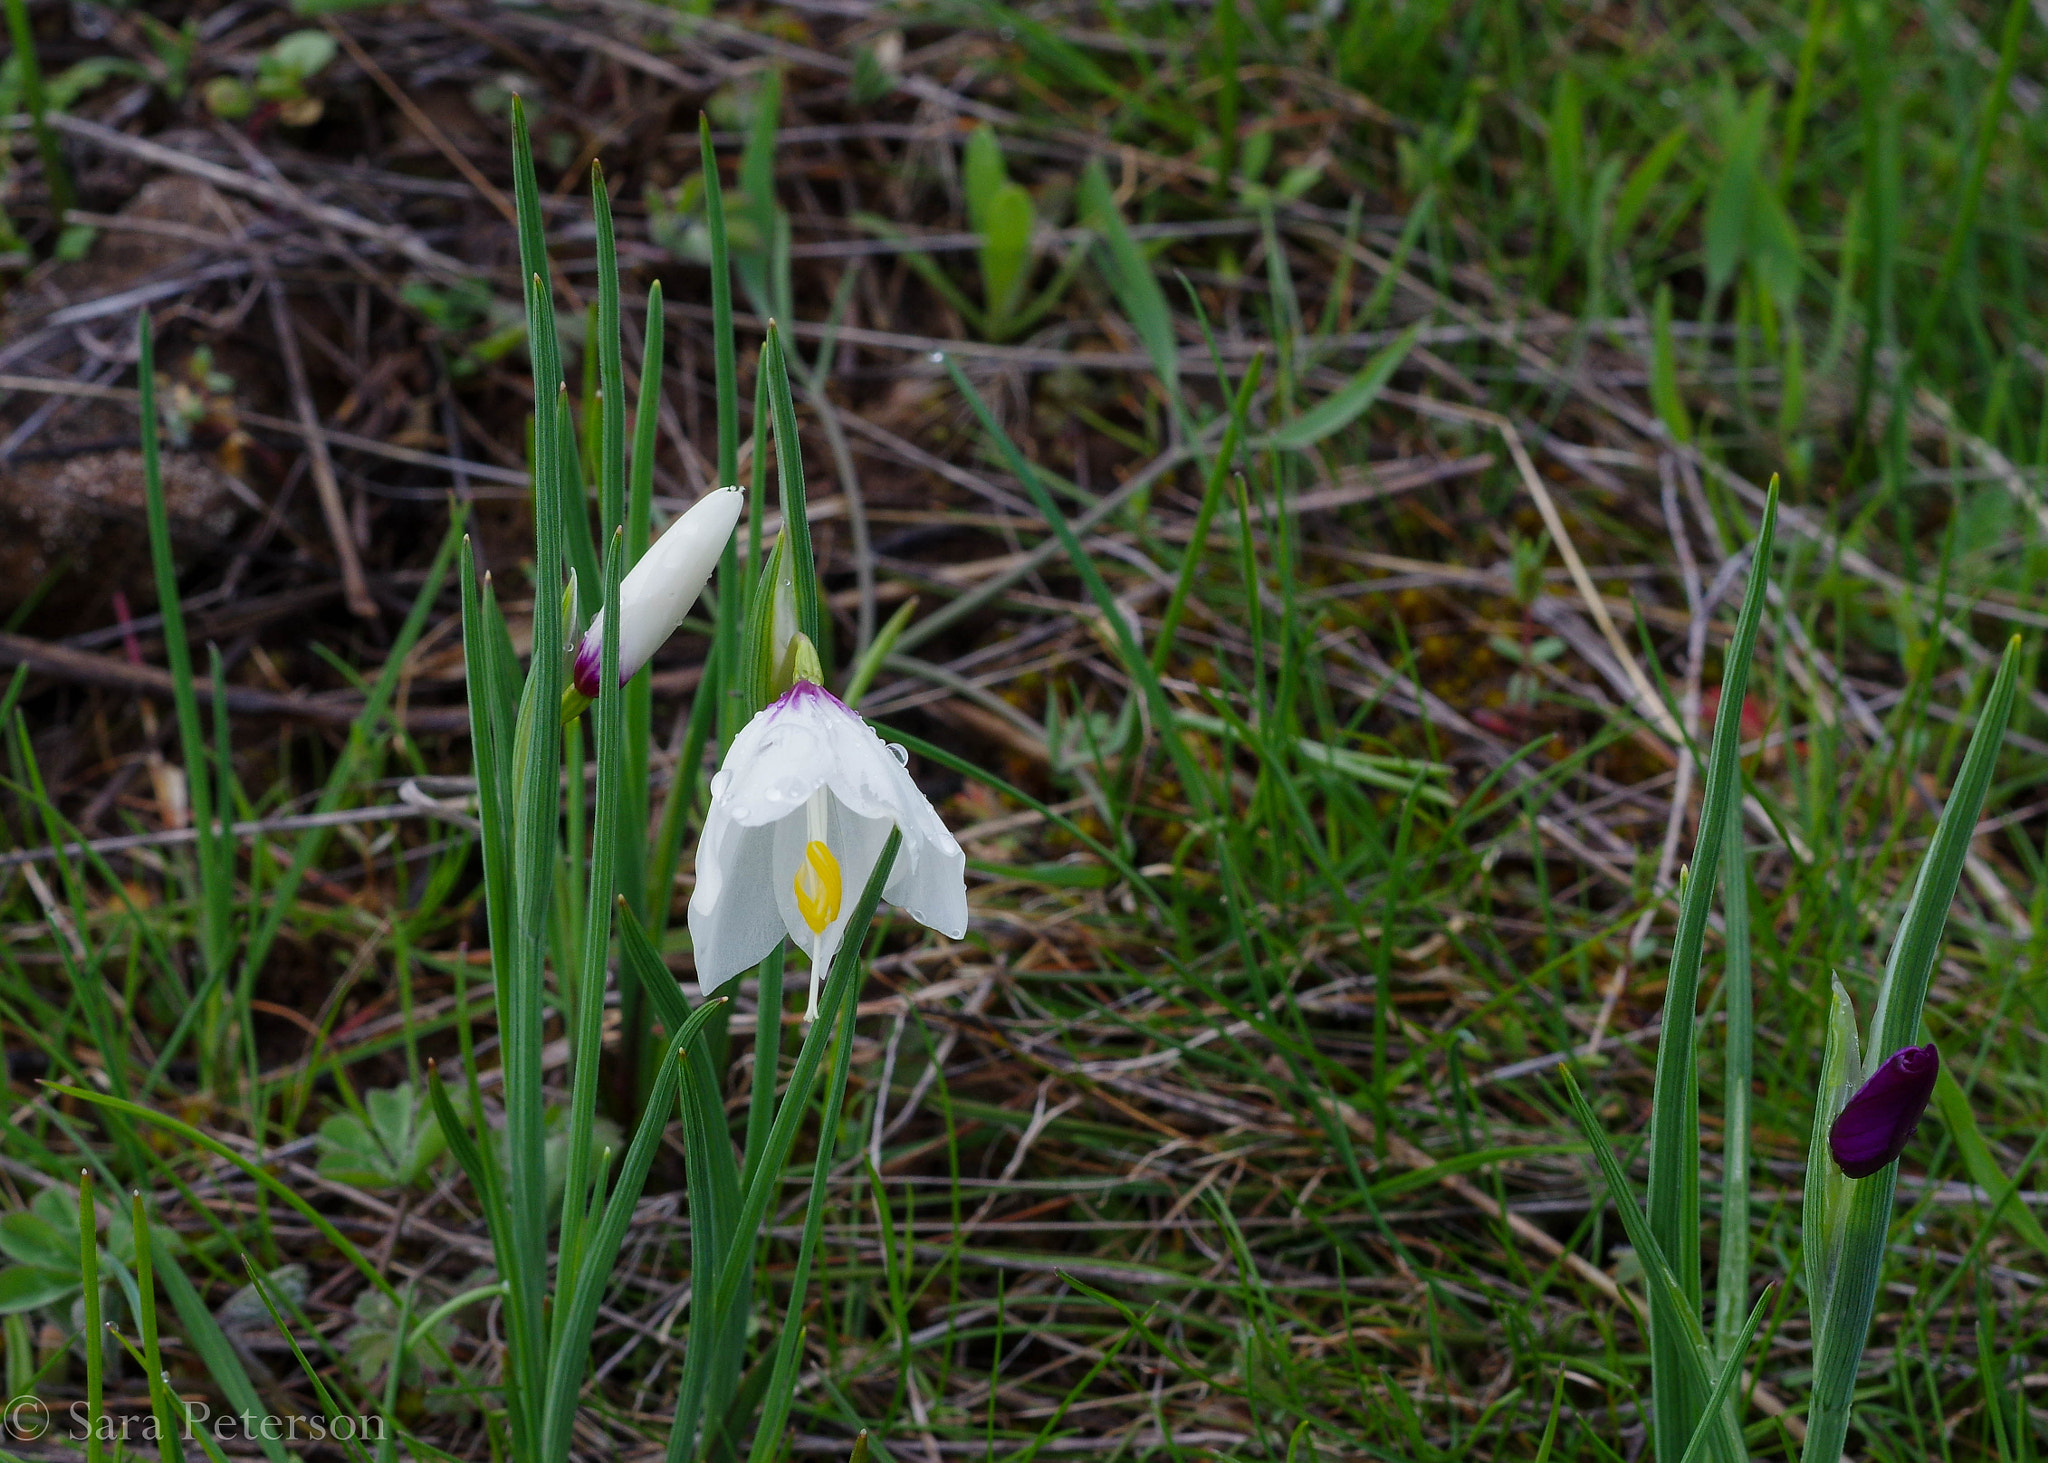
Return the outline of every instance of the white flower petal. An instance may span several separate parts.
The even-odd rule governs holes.
[[[745,488],[734,486],[709,492],[669,526],[625,576],[619,592],[620,630],[619,663],[622,683],[644,665],[677,628],[704,589],[746,503]],[[605,612],[598,612],[584,638],[581,659],[589,661],[593,677],[601,650]]]
[[[698,850],[696,883],[689,905],[688,918],[700,991],[708,995],[765,959],[782,939],[786,926],[774,892],[774,826],[748,827],[735,823],[714,799]]]
[[[697,856],[697,882],[689,912],[701,986],[710,992],[765,956],[783,931],[804,951],[828,965],[892,826],[902,830],[902,842],[883,897],[952,939],[964,936],[968,923],[963,852],[896,754],[863,719],[819,686],[802,682],[741,729],[711,785],[712,804]],[[842,881],[840,908],[819,941],[798,907],[794,886],[822,813],[824,841],[838,862]]]

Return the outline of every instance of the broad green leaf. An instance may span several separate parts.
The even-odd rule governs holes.
[[[39,1215],[26,1211],[14,1211],[0,1217],[0,1251],[21,1265],[70,1272],[75,1280],[79,1263],[78,1239],[76,1233],[67,1234],[51,1225]],[[62,1196],[64,1189],[45,1190]]]
[[[81,1284],[75,1263],[69,1273],[23,1265],[12,1265],[0,1270],[0,1314],[13,1314],[33,1310],[60,1300],[77,1292]]]

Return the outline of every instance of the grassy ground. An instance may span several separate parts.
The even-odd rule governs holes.
[[[1798,1202],[1830,971],[1865,1005],[1998,646],[2039,631],[2048,421],[2040,316],[2043,23],[2024,4],[1603,6],[787,6],[715,14],[597,0],[542,10],[30,9],[75,213],[61,234],[31,129],[16,129],[4,207],[21,244],[0,330],[2,499],[19,520],[4,655],[34,669],[9,698],[7,837],[0,977],[13,1112],[0,1157],[9,1208],[48,1215],[88,1153],[104,1184],[140,1187],[273,1411],[311,1410],[314,1397],[245,1293],[241,1256],[286,1276],[315,1365],[344,1396],[388,1402],[421,1451],[485,1457],[498,1320],[481,1304],[446,1318],[447,1361],[387,1376],[393,1325],[319,1233],[195,1142],[255,1155],[431,1307],[472,1287],[489,1257],[473,1194],[413,1125],[424,1062],[495,1071],[453,587],[432,565],[458,499],[515,622],[527,612],[523,366],[503,108],[516,89],[532,106],[567,319],[592,295],[584,169],[603,159],[634,287],[665,282],[670,360],[655,491],[676,507],[710,484],[714,451],[695,116],[718,128],[741,259],[743,401],[762,313],[790,320],[841,674],[909,595],[919,604],[861,709],[942,749],[912,764],[969,850],[975,926],[955,945],[901,922],[884,931],[868,988],[790,1447],[835,1456],[864,1425],[890,1457],[1617,1458],[1646,1448],[1639,1275],[1557,1083],[1571,1057],[1611,1133],[1641,1133],[1700,737],[1767,476],[1784,473],[1788,505],[1745,726],[1756,1017],[1751,1293],[1781,1281],[1742,1415],[1757,1456],[1794,1456],[1811,1353],[1800,1304]],[[1915,1141],[1851,1448],[1868,1458],[2022,1458],[2039,1449],[2040,1229],[1987,1215],[1938,1121]],[[2028,1184],[2043,1113],[2043,703],[2030,656],[1927,1018],[2005,1172]],[[134,492],[130,318],[154,310],[187,509],[175,522],[197,658],[221,655],[238,900],[201,901]],[[689,1271],[679,1143],[657,1162],[593,1345],[584,1454],[653,1454],[672,1400]],[[76,1397],[73,1297],[28,1219],[8,1220],[20,1307],[4,1334],[10,1394]],[[943,347],[1055,485],[1146,658],[1137,665],[936,363]],[[658,664],[655,731],[674,775],[705,640],[685,634]],[[1701,1079],[1710,1192],[1720,1153],[1719,934],[1711,936]],[[42,1078],[121,1093],[189,1127],[106,1122]],[[219,1400],[181,1312],[165,1343],[177,1387]],[[1241,386],[1250,418],[1232,474],[1206,471]],[[744,1110],[754,1009],[733,1021],[733,1111]],[[665,951],[684,976],[688,841]],[[1018,256],[976,248],[1024,210],[1034,242]],[[132,1364],[110,1384],[119,1409],[146,1405]],[[770,1245],[764,1317],[795,1252]]]

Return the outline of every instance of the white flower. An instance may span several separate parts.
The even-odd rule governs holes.
[[[620,617],[619,674],[622,685],[636,673],[680,624],[707,583],[746,503],[745,488],[735,486],[711,491],[675,520],[623,578],[619,596]],[[600,691],[604,611],[597,613],[577,650],[572,675],[575,690],[593,700]]]
[[[908,774],[900,750],[887,745],[863,719],[818,684],[800,679],[784,696],[760,712],[736,737],[711,785],[712,799],[698,851],[689,920],[700,988],[708,994],[767,957],[785,934],[811,957],[810,1017],[816,1016],[819,984],[838,948],[850,906],[870,877],[892,826],[901,829],[903,839],[882,896],[927,926],[957,940],[968,924],[963,851]]]

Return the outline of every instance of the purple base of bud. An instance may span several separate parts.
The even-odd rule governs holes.
[[[601,688],[601,645],[586,637],[574,657],[572,672],[572,683],[578,692],[591,700],[595,700]]]
[[[1898,1158],[1913,1133],[1933,1093],[1941,1063],[1934,1043],[1904,1048],[1890,1055],[1852,1096],[1829,1130],[1830,1155],[1845,1175],[1855,1180],[1873,1175]]]

